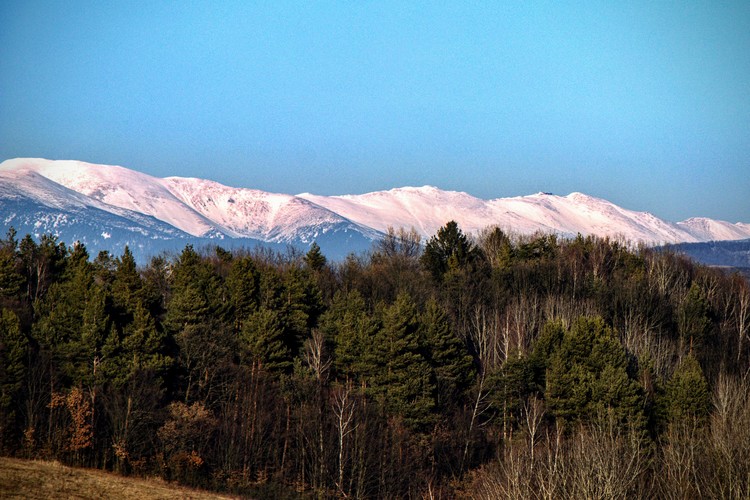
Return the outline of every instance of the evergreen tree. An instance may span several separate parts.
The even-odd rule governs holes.
[[[310,270],[316,272],[322,270],[325,265],[327,261],[326,257],[322,253],[320,248],[317,242],[313,242],[304,258],[305,263]]]
[[[543,388],[546,386],[546,377],[549,366],[554,354],[559,348],[563,341],[565,334],[565,330],[561,321],[550,321],[545,324],[536,340],[532,351],[529,357],[529,365],[533,371],[534,381],[538,387]]]
[[[94,286],[93,268],[88,261],[88,254],[82,245],[75,245],[66,259],[58,264],[64,270],[55,281],[51,282],[47,294],[36,302],[35,309],[37,319],[32,332],[35,339],[51,357],[54,373],[59,373],[68,381],[81,382],[82,375],[92,372],[91,359],[85,354],[82,339],[84,316],[89,300],[92,296],[91,290]]]
[[[122,256],[115,263],[112,286],[112,294],[114,305],[119,314],[123,316],[122,321],[125,322],[132,320],[133,312],[137,306],[146,306],[142,280],[140,275],[137,270],[135,260],[129,248],[126,246]]]
[[[421,332],[420,336],[425,346],[431,366],[434,371],[437,394],[437,405],[442,408],[452,402],[457,402],[457,397],[470,383],[474,376],[473,360],[464,343],[452,332],[447,315],[435,300],[429,300],[426,305],[424,313],[420,317]]]
[[[440,282],[448,271],[464,267],[476,261],[479,255],[479,251],[460,229],[455,221],[451,221],[438,230],[437,234],[431,238],[426,245],[421,260],[424,267],[432,276],[435,281]]]
[[[705,344],[708,340],[713,327],[711,309],[705,294],[701,288],[697,283],[693,282],[690,288],[678,308],[678,327],[680,338],[685,350],[694,350],[701,352]]]
[[[212,390],[218,372],[223,369],[236,343],[230,318],[231,304],[223,281],[209,261],[196,253],[192,246],[187,245],[172,267],[170,297],[166,304],[167,309],[164,321],[164,326],[167,336],[166,340],[173,339],[178,349],[176,359],[179,373],[183,377],[180,384],[184,392],[184,399],[186,403],[196,400],[206,400]]]
[[[243,327],[240,335],[242,347],[253,362],[261,365],[268,370],[280,372],[289,370],[292,365],[292,358],[290,350],[284,341],[284,332],[281,319],[277,311],[261,307],[249,316]]]
[[[581,317],[565,333],[561,344],[552,356],[546,382],[546,398],[549,406],[555,416],[567,422],[588,421],[605,411],[612,411],[618,422],[627,423],[641,430],[645,425],[645,418],[643,412],[644,400],[637,382],[628,375],[628,356],[610,328],[606,326],[601,318],[591,318]]]
[[[299,354],[305,339],[309,337],[311,329],[317,325],[318,319],[323,309],[320,291],[309,273],[305,270],[295,265],[286,270],[282,278],[282,300],[277,309],[283,323],[285,341],[291,353],[295,356]]]
[[[340,379],[348,379],[359,380],[364,376],[368,375],[367,368],[372,364],[367,360],[370,353],[370,349],[379,326],[378,322],[369,315],[364,299],[359,291],[355,290],[348,293],[337,292],[330,307],[320,318],[320,329],[323,333],[327,341],[332,342],[334,346],[333,351],[334,356],[333,363],[334,370]]]
[[[28,340],[21,330],[19,320],[13,312],[3,308],[0,312],[0,449],[6,452],[11,450],[5,449],[5,444],[11,440],[11,433],[18,425],[17,419],[19,415],[15,412],[22,407],[21,395],[27,370],[26,361],[28,357]]]
[[[179,256],[172,269],[171,299],[168,305],[168,311],[167,320],[172,324],[184,323],[183,313],[189,314],[193,320],[205,320],[208,314],[215,319],[223,321],[231,307],[227,298],[221,278],[215,273],[210,264],[199,255],[189,244]],[[196,307],[190,307],[190,302],[184,295],[190,294],[192,300],[197,300]],[[172,302],[180,305],[175,311]]]
[[[372,348],[373,373],[371,391],[378,396],[388,411],[402,417],[406,425],[414,429],[424,429],[433,419],[432,413],[435,406],[435,384],[432,371],[420,348],[421,344],[418,334],[419,326],[415,305],[407,294],[400,294],[394,303],[383,310],[383,326],[376,335]]]
[[[26,274],[25,278],[27,283],[27,296],[30,301],[34,302],[42,298],[47,291],[50,284],[56,280],[63,267],[67,253],[64,243],[57,241],[57,237],[49,234],[41,235],[39,244],[36,244],[29,234],[24,237],[19,246],[19,254]]]
[[[482,236],[480,244],[484,253],[493,269],[507,269],[513,262],[515,251],[509,237],[500,228],[496,227]]]
[[[235,319],[235,325],[238,331],[241,330],[242,326],[249,316],[257,310],[259,304],[260,286],[260,274],[252,258],[248,256],[244,256],[233,260],[227,279],[227,286]]]
[[[711,410],[711,397],[706,379],[699,362],[694,355],[690,354],[684,357],[667,383],[665,389],[662,406],[663,416],[668,422],[677,422],[695,419],[699,422],[705,422]]]
[[[12,227],[8,232],[6,240],[0,242],[0,299],[19,298],[23,283],[24,283],[24,278],[19,271],[17,259],[17,242],[15,238],[15,232]]]
[[[71,338],[64,348],[65,363],[64,370],[70,378],[73,385],[92,387],[100,384],[104,381],[102,366],[106,362],[103,349],[110,334],[114,334],[110,317],[107,311],[107,294],[98,286],[92,284],[82,314],[79,334]]]

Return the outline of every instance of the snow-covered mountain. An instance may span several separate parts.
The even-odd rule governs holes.
[[[415,227],[423,236],[432,236],[447,220],[455,220],[464,231],[474,233],[492,225],[517,233],[528,234],[538,231],[555,233],[565,236],[573,236],[577,234],[620,237],[630,241],[652,244],[714,240],[710,231],[693,231],[693,226],[684,223],[674,224],[662,220],[649,213],[627,210],[607,201],[580,193],[558,196],[546,193],[517,197],[483,200],[461,192],[445,191],[429,186],[419,188],[407,187],[366,194],[325,197],[306,193],[297,195],[338,213],[343,216],[382,231],[389,226]],[[750,234],[750,226],[736,228],[737,233]],[[724,222],[712,221],[717,229],[730,225]],[[736,239],[748,237],[738,234]]]
[[[407,187],[359,195],[322,196],[306,193],[295,196],[226,186],[210,180],[174,177],[158,178],[119,166],[98,165],[76,161],[56,161],[40,159],[13,159],[0,163],[0,218],[2,231],[13,225],[20,233],[40,234],[51,232],[67,243],[78,240],[96,248],[118,250],[126,244],[143,252],[167,248],[179,249],[187,243],[215,242],[227,247],[258,242],[305,247],[316,240],[328,255],[334,257],[365,249],[389,227],[413,227],[425,238],[430,237],[449,220],[455,220],[466,233],[475,233],[492,225],[521,235],[541,231],[573,237],[576,233],[618,237],[634,242],[655,244],[750,238],[750,224],[696,218],[676,223],[664,221],[651,214],[624,209],[605,200],[578,193],[560,196],[543,193],[518,197],[483,200],[462,192],[444,191],[434,187]]]
[[[0,218],[5,228],[13,226],[21,233],[40,234],[50,232],[67,242],[78,240],[98,248],[107,246],[95,232],[108,235],[130,233],[129,246],[146,250],[154,248],[154,240],[174,240],[172,247],[178,248],[187,244],[208,244],[222,240],[221,246],[266,243],[280,245],[307,246],[314,240],[328,247],[334,255],[339,255],[338,248],[358,251],[368,248],[372,241],[380,236],[378,232],[350,221],[324,208],[297,197],[254,190],[228,187],[212,181],[174,177],[163,179],[118,166],[99,165],[76,161],[59,161],[20,158],[5,161],[0,166]],[[109,218],[72,216],[69,212],[80,213],[86,209],[108,213]],[[20,200],[30,197],[40,206],[32,210]],[[124,223],[114,224],[114,215],[132,223],[130,228],[122,228]],[[161,233],[149,228],[152,223],[158,223]],[[120,250],[125,243],[112,246]]]

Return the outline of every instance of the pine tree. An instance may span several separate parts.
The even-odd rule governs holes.
[[[618,422],[627,423],[641,430],[645,426],[644,403],[639,384],[628,374],[628,359],[625,350],[601,318],[580,317],[565,334],[559,348],[553,354],[547,376],[545,397],[553,414],[567,422],[589,421],[604,411],[613,412]]]
[[[705,294],[701,288],[697,283],[693,282],[685,297],[680,304],[677,311],[680,339],[683,344],[683,350],[690,350],[694,349],[700,352],[708,340],[712,329],[711,309]]]
[[[0,449],[6,452],[4,444],[11,441],[10,433],[17,427],[17,419],[19,415],[15,412],[21,408],[21,394],[27,369],[26,363],[29,345],[28,340],[21,330],[19,320],[13,312],[3,308],[0,312]]]
[[[252,258],[248,256],[244,256],[233,260],[227,279],[227,286],[235,320],[235,324],[237,331],[241,330],[242,326],[249,316],[257,310],[259,304],[260,288],[260,274]]]
[[[359,381],[368,374],[367,369],[372,365],[368,360],[370,349],[379,326],[377,321],[369,315],[364,299],[359,291],[355,290],[348,293],[337,292],[330,307],[320,318],[320,329],[323,333],[327,341],[333,343],[333,364],[334,370],[338,377],[343,380],[349,379]]]
[[[383,326],[376,335],[372,348],[372,360],[375,364],[372,368],[371,391],[378,397],[389,412],[401,416],[407,426],[417,430],[424,429],[433,419],[433,412],[435,405],[435,384],[432,371],[427,360],[422,353],[420,340],[418,335],[419,325],[415,306],[408,294],[400,294],[394,303],[383,310]]]
[[[17,249],[18,244],[15,238],[15,232],[12,227],[8,232],[6,240],[0,242],[0,299],[19,298],[24,280],[18,268]]]
[[[479,251],[459,228],[455,221],[451,221],[438,230],[437,234],[428,241],[421,259],[422,264],[436,282],[442,281],[445,274],[451,270],[456,270],[476,261],[479,255]]]
[[[292,365],[292,358],[291,353],[284,340],[284,332],[280,316],[276,311],[262,307],[249,316],[243,327],[240,335],[241,341],[241,346],[245,351],[248,358],[254,363],[258,363],[268,370],[277,372],[288,371]]]
[[[113,275],[112,292],[114,305],[120,314],[124,316],[123,321],[126,322],[132,320],[133,311],[138,305],[142,306],[146,306],[142,280],[137,270],[135,260],[129,248],[126,246],[121,257],[115,261],[115,270]]]
[[[309,250],[305,256],[304,260],[308,268],[312,271],[316,272],[321,270],[325,265],[327,261],[326,257],[322,253],[320,247],[317,242],[313,242],[311,245]]]
[[[692,419],[705,423],[709,415],[711,407],[711,397],[706,379],[699,362],[693,355],[689,354],[683,358],[666,385],[662,404],[664,417],[669,422],[676,422]]]
[[[496,227],[481,236],[481,246],[490,264],[493,269],[506,269],[512,264],[515,251],[509,237],[500,228]]]
[[[447,315],[435,300],[429,300],[426,305],[424,313],[420,317],[421,330],[420,334],[427,352],[431,367],[434,371],[437,391],[437,405],[441,407],[457,400],[457,396],[469,385],[475,374],[472,357],[468,352],[464,343],[452,332]]]

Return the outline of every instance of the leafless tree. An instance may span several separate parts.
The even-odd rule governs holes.
[[[545,412],[544,402],[536,396],[532,396],[523,401],[523,411],[524,421],[529,440],[529,449],[531,460],[531,466],[533,469],[535,456],[535,450],[538,439],[538,434]]]
[[[316,379],[320,383],[325,383],[328,378],[329,371],[331,364],[331,360],[325,351],[325,341],[323,333],[317,329],[313,329],[310,338],[305,341],[305,345],[304,356],[306,364]]]
[[[331,404],[332,409],[335,419],[338,441],[338,466],[337,487],[342,496],[349,497],[344,480],[347,458],[347,446],[346,442],[348,438],[357,428],[355,421],[356,400],[353,396],[353,391],[351,383],[349,382],[344,386],[339,386],[333,390]]]

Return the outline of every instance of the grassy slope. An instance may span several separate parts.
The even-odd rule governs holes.
[[[128,478],[97,470],[71,468],[54,462],[23,460],[0,457],[0,498],[48,499],[57,498],[94,499],[110,498],[127,499],[208,499],[233,498],[179,487],[157,480],[148,480]]]

